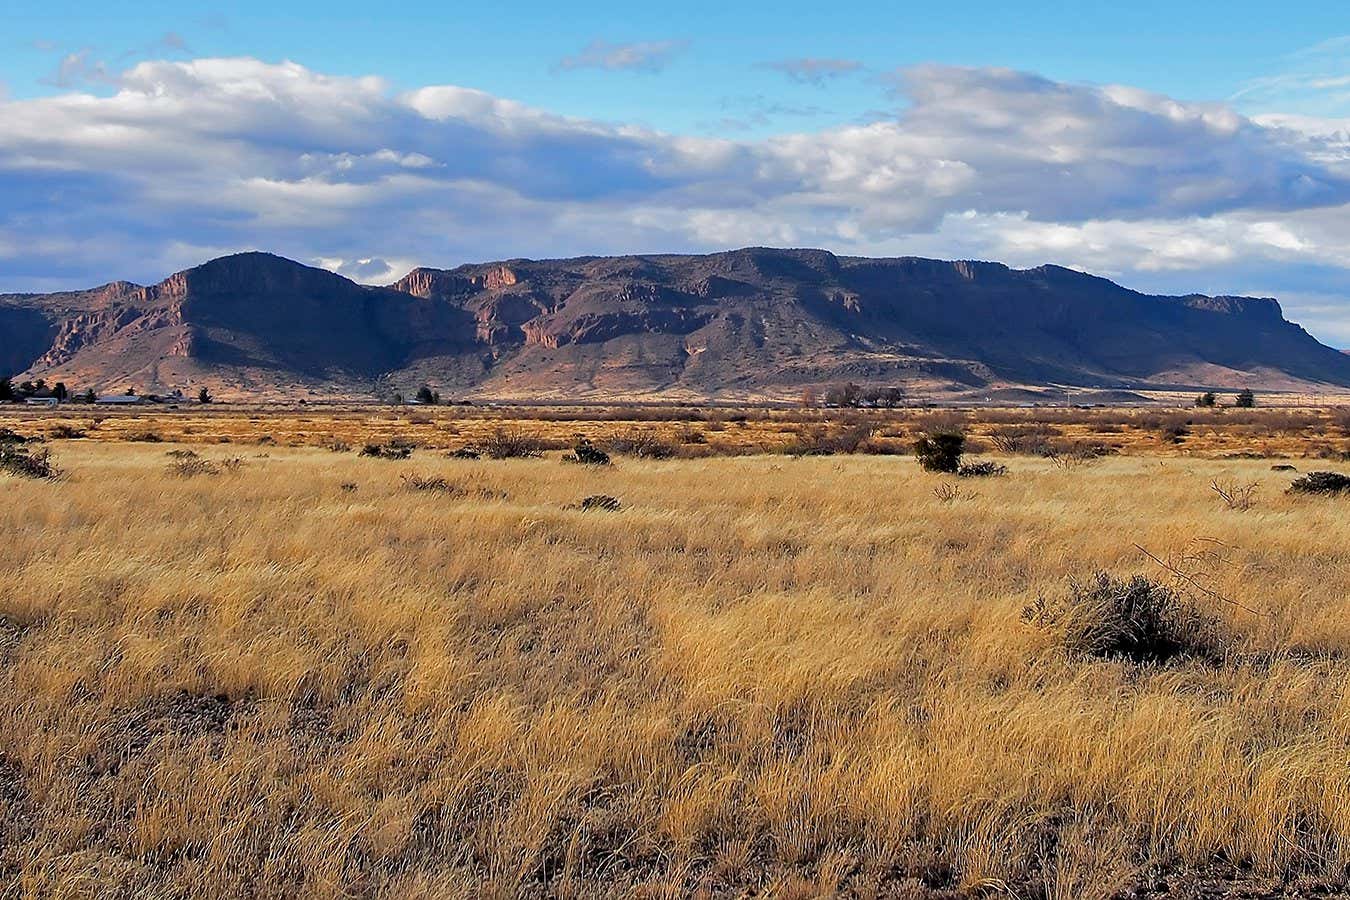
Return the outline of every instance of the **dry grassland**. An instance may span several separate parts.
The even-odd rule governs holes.
[[[1172,444],[1068,467],[1034,456],[1004,456],[1008,477],[961,480],[955,494],[907,457],[761,455],[566,465],[556,459],[458,461],[424,449],[399,462],[284,444],[371,439],[408,430],[377,413],[303,423],[223,413],[106,418],[86,438],[48,443],[65,475],[56,482],[0,477],[0,896],[245,897],[711,896],[1200,896],[1229,876],[1250,896],[1345,887],[1350,839],[1350,497],[1294,497],[1268,460],[1183,458]],[[1223,659],[1143,663],[1078,655],[1022,612],[1096,570],[1171,577],[1134,545],[1180,566],[1208,589],[1191,597],[1229,635]],[[1205,441],[1209,454],[1347,443],[1334,412],[1317,412],[1315,425]],[[135,423],[193,443],[204,467],[165,455],[175,444],[91,441]],[[415,436],[446,434],[445,448],[488,419],[433,412]],[[1210,481],[1257,484],[1252,509],[1228,509]],[[260,425],[278,446],[211,446],[211,439]],[[574,508],[596,493],[619,498],[619,512]],[[31,432],[51,424],[15,413],[6,424]],[[564,440],[579,426],[530,418]],[[743,426],[761,435],[779,426],[773,416]]]

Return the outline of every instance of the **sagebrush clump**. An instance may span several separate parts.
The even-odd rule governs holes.
[[[1042,597],[1023,611],[1023,621],[1054,632],[1062,646],[1071,654],[1102,658],[1124,658],[1139,663],[1165,663],[1181,656],[1217,662],[1226,657],[1227,639],[1218,620],[1170,587],[1138,574],[1125,580],[1100,571],[1087,581],[1071,580],[1067,595],[1052,601]]]

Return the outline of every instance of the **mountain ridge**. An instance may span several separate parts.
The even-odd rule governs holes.
[[[363,396],[430,384],[447,394],[511,399],[576,397],[773,398],[842,381],[902,385],[917,394],[940,396],[1008,387],[1195,388],[1329,389],[1350,386],[1350,359],[1284,319],[1278,300],[1258,297],[1142,294],[1100,277],[1051,264],[1017,270],[998,262],[839,256],[825,250],[751,247],[710,254],[652,254],[543,260],[519,258],[438,269],[420,266],[388,286],[370,286],[266,252],[252,251],[213,259],[147,286],[117,280],[86,291],[0,295],[0,371],[111,390],[127,384],[146,390],[208,386],[223,396],[281,392]]]

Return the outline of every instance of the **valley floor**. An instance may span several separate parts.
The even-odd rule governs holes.
[[[1181,457],[1174,447],[1075,462],[998,454],[1007,476],[962,480],[921,472],[908,455],[619,457],[607,468],[561,463],[557,457],[471,461],[420,448],[401,461],[296,445],[266,421],[272,445],[204,442],[174,431],[157,442],[49,440],[60,480],[0,479],[0,896],[612,896],[767,895],[1101,897],[1342,896],[1350,854],[1350,497],[1296,497],[1270,460]],[[1140,661],[1084,655],[1025,611],[1100,570],[1168,581],[1225,634],[1222,657]],[[1210,484],[1255,485],[1251,509],[1229,509]],[[1345,438],[1326,413],[1313,445],[1339,447]],[[597,494],[615,497],[619,510],[579,507]],[[1140,548],[1187,575],[1187,586]]]

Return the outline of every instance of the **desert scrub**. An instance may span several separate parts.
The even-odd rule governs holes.
[[[621,510],[621,502],[616,498],[609,495],[600,494],[588,496],[569,508],[578,509],[582,511],[607,511],[613,512]]]
[[[649,459],[668,459],[675,455],[675,447],[661,438],[657,433],[649,429],[633,428],[619,433],[605,443],[611,453]]]
[[[1100,571],[1086,581],[1071,580],[1066,594],[1055,601],[1041,597],[1023,610],[1023,621],[1053,633],[1066,651],[1073,655],[1110,659],[1123,658],[1139,663],[1165,663],[1179,657],[1219,662],[1226,656],[1228,639],[1218,620],[1166,585],[1136,574],[1127,580]]]
[[[1289,492],[1297,494],[1310,494],[1333,495],[1350,493],[1350,476],[1328,471],[1313,472],[1294,480],[1289,487]]]
[[[16,444],[0,444],[0,471],[14,476],[35,479],[53,479],[60,476],[61,471],[51,460],[50,451],[46,449],[32,451]]]
[[[411,445],[391,441],[385,444],[375,443],[368,443],[364,445],[359,455],[363,457],[390,460],[405,460],[411,457],[413,449]]]
[[[611,461],[609,454],[594,445],[587,439],[583,437],[574,444],[572,453],[567,455],[562,458],[564,462],[576,463],[585,465],[602,466],[610,465]]]
[[[535,435],[516,428],[497,427],[482,441],[479,450],[490,459],[499,460],[519,458],[536,458],[542,456],[545,446],[544,442]]]
[[[977,477],[999,477],[1007,475],[1008,471],[1006,466],[990,461],[979,461],[974,463],[959,465],[956,474],[960,477],[966,478]]]
[[[959,470],[966,441],[964,434],[958,431],[940,430],[923,433],[915,442],[914,453],[921,467],[927,472],[955,473]]]

